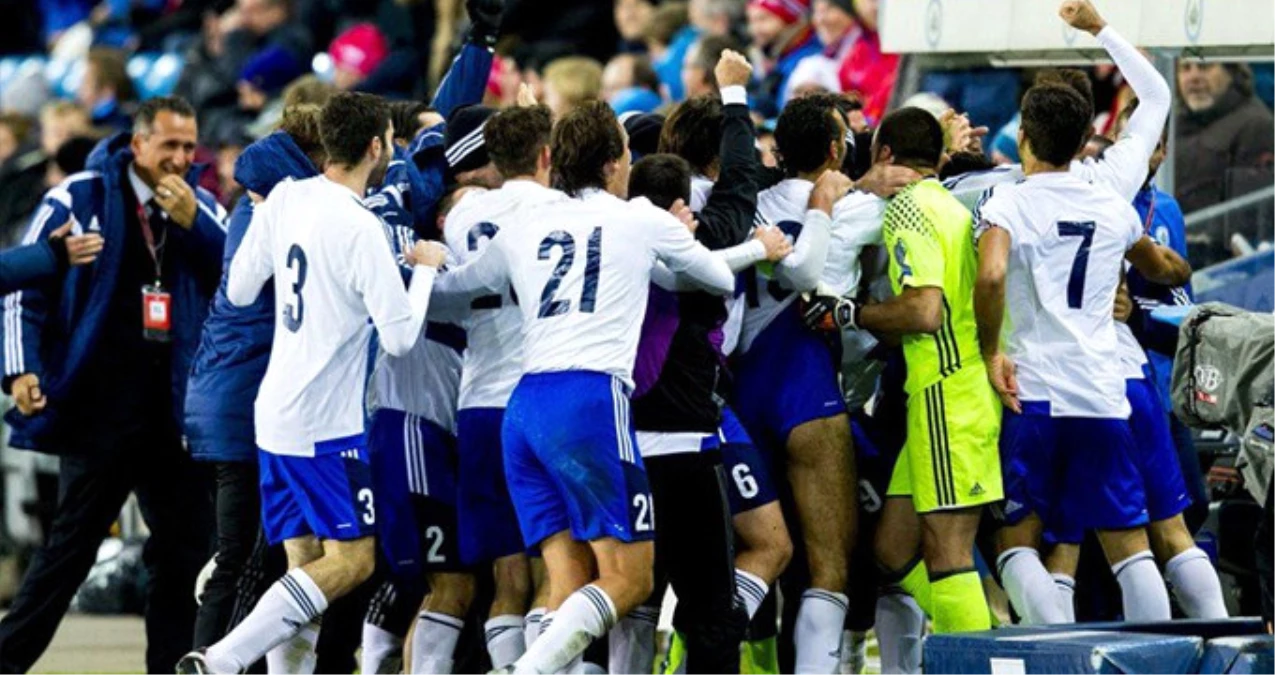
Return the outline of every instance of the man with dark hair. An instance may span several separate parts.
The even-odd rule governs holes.
[[[886,116],[876,134],[873,146],[874,162],[908,166],[923,177],[891,199],[884,216],[883,231],[895,296],[881,303],[861,306],[850,299],[838,299],[830,313],[838,325],[901,337],[907,369],[907,439],[892,474],[878,529],[877,554],[888,584],[902,587],[932,616],[937,633],[987,630],[989,614],[972,554],[982,507],[1001,498],[1001,475],[997,445],[999,410],[977,350],[972,291],[976,261],[972,241],[972,225],[968,211],[934,180],[944,149],[942,128],[932,114],[919,108],[902,108]]]
[[[704,194],[700,201],[706,201],[707,192],[719,173],[723,131],[724,107],[720,98],[712,95],[701,95],[682,101],[668,116],[660,135],[660,152],[679,156],[688,162]]]
[[[180,673],[237,673],[282,645],[284,669],[301,673],[312,669],[321,616],[331,602],[351,592],[372,574],[375,563],[376,500],[371,484],[364,426],[363,401],[368,342],[374,325],[383,350],[401,356],[415,345],[423,326],[433,279],[446,254],[437,243],[418,242],[409,260],[415,264],[410,288],[405,290],[380,221],[359,201],[374,174],[384,172],[393,148],[388,108],[379,98],[364,94],[341,93],[331,98],[320,116],[320,135],[330,160],[322,176],[277,184],[261,206],[231,263],[227,291],[229,301],[240,308],[253,303],[271,276],[279,303],[269,365],[257,397],[255,422],[261,477],[263,524],[268,542],[284,544],[291,570],[263,595],[252,612],[219,642],[183,656],[176,669]]]
[[[506,481],[500,431],[509,397],[521,373],[522,321],[517,304],[507,289],[467,302],[467,340],[462,363],[457,420],[456,531],[459,561],[470,571],[489,565],[495,582],[494,593],[483,628],[493,669],[509,668],[524,653],[523,616],[543,616],[543,608],[528,613],[530,599],[530,567]],[[502,182],[493,189],[469,188],[449,211],[441,227],[447,244],[462,263],[478,257],[515,215],[540,202],[563,199],[562,194],[548,188],[551,117],[547,106],[506,108],[487,119],[480,133]],[[423,650],[429,658],[450,659],[461,632],[451,628],[467,616],[466,607],[430,606],[416,624],[413,649],[413,672],[436,672],[437,664],[417,657]]]
[[[701,38],[689,48],[682,66],[681,78],[686,98],[690,99],[698,96],[713,95],[719,93],[719,85],[715,73],[715,67],[725,52],[737,49],[731,37],[708,35]]]
[[[207,484],[181,446],[181,414],[186,375],[221,267],[225,214],[212,195],[195,186],[196,172],[192,166],[197,134],[193,111],[184,100],[163,97],[148,100],[138,112],[134,133],[120,133],[99,144],[82,171],[48,192],[26,238],[36,243],[69,223],[73,233],[97,232],[106,243],[94,264],[62,270],[53,282],[6,296],[4,305],[5,349],[3,389],[13,394],[17,407],[6,416],[13,431],[11,445],[61,455],[58,508],[44,547],[35,556],[11,609],[0,623],[0,670],[25,673],[44,651],[70,601],[96,559],[99,544],[133,490],[152,533],[147,545],[151,581],[147,601],[148,670],[166,671],[190,644],[195,608],[190,590],[211,549],[212,514]]]
[[[690,199],[691,189],[691,168],[688,162],[681,157],[673,154],[660,153],[646,156],[634,164],[631,171],[628,190],[631,197],[644,197],[663,210],[671,210],[676,202],[680,200],[684,204]]]
[[[565,115],[555,126],[550,142],[556,183],[575,199],[550,200],[514,215],[478,258],[439,279],[439,291],[467,296],[502,292],[512,284],[523,316],[523,375],[510,395],[501,433],[506,473],[525,545],[540,547],[548,573],[552,619],[515,665],[514,672],[562,672],[623,616],[651,595],[654,522],[651,495],[629,412],[634,363],[653,262],[657,260],[719,294],[730,293],[734,282],[727,266],[694,241],[683,222],[643,200],[624,202],[629,180],[629,154],[623,129],[606,103],[586,102]]]
[[[1168,620],[1170,603],[1143,526],[1148,522],[1148,501],[1128,420],[1132,411],[1121,365],[1123,359],[1112,307],[1125,259],[1153,282],[1183,283],[1191,270],[1179,256],[1147,237],[1127,198],[1088,183],[1069,169],[1091,122],[1089,104],[1071,87],[1046,83],[1031,88],[1022,101],[1019,143],[1026,180],[990,189],[975,212],[979,265],[975,294],[979,342],[990,381],[1005,407],[1000,446],[1005,468],[1004,526],[998,533],[998,569],[1013,606],[1030,623],[1066,622],[1071,614],[1036,552],[1043,529],[1062,542],[1078,543],[1084,532],[1094,528],[1121,587],[1125,618],[1131,621]],[[1002,322],[1007,306],[1012,325],[1002,348]]]

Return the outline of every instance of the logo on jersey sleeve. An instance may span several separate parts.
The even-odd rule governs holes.
[[[896,263],[900,269],[898,281],[898,285],[902,286],[906,278],[913,276],[911,266],[907,263],[908,253],[902,237],[896,240],[893,252]]]

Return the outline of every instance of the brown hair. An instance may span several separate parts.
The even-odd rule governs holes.
[[[688,4],[684,2],[674,2],[663,4],[657,7],[649,18],[643,37],[649,43],[668,45],[674,34],[689,22]]]
[[[338,90],[331,84],[322,81],[316,75],[310,74],[296,79],[284,89],[283,98],[285,108],[301,104],[314,104],[320,106],[325,105],[328,101]]]
[[[606,183],[605,168],[606,164],[621,158],[625,150],[625,143],[621,128],[612,109],[606,103],[590,100],[568,113],[554,126],[551,137],[551,150],[554,161],[553,172],[555,186],[573,196],[582,190],[590,187],[604,188]]]
[[[594,59],[578,56],[570,56],[556,59],[545,68],[543,78],[546,86],[552,86],[569,105],[576,105],[584,101],[596,99],[601,91],[602,66]]]
[[[320,130],[321,106],[313,104],[300,104],[284,108],[278,129],[288,134],[302,151],[308,156],[316,168],[321,171],[326,163],[327,154],[323,146]]]
[[[97,47],[89,50],[87,57],[87,66],[92,69],[96,79],[96,83],[99,88],[105,87],[113,90],[117,101],[122,103],[136,100],[137,96],[131,79],[127,73],[125,53],[119,50],[101,47]]]
[[[543,105],[528,107],[517,107],[503,110],[489,119],[482,130],[488,155],[499,172],[506,178],[535,174],[541,150],[549,145],[553,126],[549,109]]]

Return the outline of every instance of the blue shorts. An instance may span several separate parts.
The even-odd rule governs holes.
[[[456,514],[456,457],[455,440],[450,433],[425,418],[396,410],[382,408],[374,412],[369,428],[368,441],[371,458],[373,482],[379,506],[377,528],[378,542],[396,578],[416,577],[423,571],[454,571],[462,569],[458,548],[458,532]]]
[[[742,425],[729,407],[723,407],[720,431],[720,449],[724,469],[730,478],[727,485],[727,493],[732,515],[739,515],[775,501],[778,497],[771,475],[768,459],[752,442]]]
[[[458,418],[459,452],[457,495],[457,512],[460,531],[460,556],[466,564],[484,563],[525,551],[522,535],[505,476],[501,437],[505,408],[471,408],[460,410]]]
[[[1062,542],[1077,543],[1088,529],[1112,530],[1144,526],[1148,521],[1142,478],[1135,463],[1136,450],[1128,422],[1122,419],[1051,417],[1048,402],[1025,402],[1022,415],[1004,410],[1000,440],[1005,499],[1003,510],[1003,521],[1012,526],[1033,512],[1040,516],[1046,529]]]
[[[768,449],[783,450],[792,430],[804,423],[845,413],[846,409],[837,380],[837,365],[828,346],[821,337],[803,325],[794,304],[781,312],[736,362],[733,370],[736,387],[733,405],[755,443]]]
[[[1153,382],[1146,378],[1126,380],[1126,395],[1133,411],[1129,420],[1135,443],[1135,460],[1142,478],[1146,495],[1148,516],[1151,521],[1159,521],[1181,514],[1192,502],[1187,489],[1168,419]]]
[[[638,448],[630,414],[629,393],[621,381],[611,375],[585,371],[524,374],[511,396],[504,418],[502,437],[507,481],[525,543],[532,547],[555,533],[569,529],[574,539],[582,542],[611,537],[628,542],[654,539],[654,517],[649,485]]]
[[[360,435],[316,443],[314,457],[280,455],[258,450],[263,531],[270,543],[277,544],[289,539],[312,535],[322,540],[350,541],[372,535],[375,531],[377,508],[372,485],[369,455],[364,437]]]

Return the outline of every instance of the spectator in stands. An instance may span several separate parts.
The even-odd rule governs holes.
[[[93,0],[36,0],[42,20],[42,27],[45,44],[51,47],[55,44],[65,30],[87,19],[97,3]]]
[[[631,111],[650,112],[663,103],[659,80],[645,55],[627,53],[615,55],[603,70],[601,97],[609,103],[618,115]]]
[[[88,53],[83,79],[76,93],[77,102],[89,111],[92,124],[113,131],[123,131],[132,127],[131,108],[137,98],[132,80],[127,74],[125,54],[115,49],[95,48]]]
[[[681,100],[685,95],[681,87],[680,72],[687,52],[698,35],[698,31],[689,21],[687,6],[683,1],[661,5],[652,15],[647,27],[646,40],[653,67],[671,100]]]
[[[1271,184],[1272,153],[1275,149],[1271,112],[1254,95],[1250,70],[1242,64],[1222,64],[1182,60],[1178,66],[1178,90],[1180,101],[1177,117],[1177,140],[1175,146],[1176,195],[1184,213],[1189,213]]]
[[[749,0],[747,8],[748,28],[752,41],[751,54],[754,65],[762,76],[752,96],[753,108],[766,118],[776,117],[787,101],[787,82],[792,72],[804,58],[820,53],[821,47],[806,14],[809,8],[809,0]]]
[[[718,90],[714,69],[725,50],[737,50],[736,46],[732,38],[716,35],[704,35],[688,50],[683,66],[681,75],[684,95],[686,99],[704,95],[717,94]]]
[[[688,17],[691,24],[700,34],[737,39],[741,36],[739,32],[739,27],[743,19],[743,7],[739,0],[690,0],[688,8]]]
[[[260,51],[271,46],[278,46],[288,50],[302,63],[308,63],[313,53],[312,41],[307,27],[291,21],[290,0],[237,0],[235,7],[219,18],[206,21],[203,38],[186,53],[186,64],[175,89],[176,94],[189,100],[198,112],[200,130],[210,138],[218,136],[224,129],[241,127],[253,117],[239,110],[237,85],[245,64]]]
[[[823,49],[821,53],[807,57],[800,62],[794,70],[789,83],[789,96],[820,90],[835,93],[841,92],[839,73],[843,64],[849,57],[860,31],[855,22],[851,0],[814,0],[812,7],[812,23]]]
[[[884,54],[881,49],[878,22],[879,0],[854,0],[852,5],[856,21],[861,29],[859,36],[855,39],[849,55],[842,63],[839,74],[842,91],[859,93],[863,101],[865,114],[875,124],[883,117],[889,105],[899,65],[899,56],[895,54]]]
[[[42,150],[50,157],[54,156],[62,145],[72,137],[89,135],[92,128],[88,115],[84,108],[73,102],[67,101],[57,101],[43,106],[39,115]]]
[[[0,113],[0,165],[11,157],[15,155],[21,146],[27,142],[32,132],[33,125],[30,119],[17,113]]]
[[[358,89],[360,84],[379,67],[389,54],[389,45],[384,35],[376,25],[369,23],[360,23],[339,34],[329,46],[328,53],[332,59],[334,71],[334,83],[339,90],[346,91]]]
[[[649,0],[615,0],[614,7],[615,24],[620,36],[619,51],[623,53],[646,51],[644,37],[647,24],[654,12],[656,3]]]
[[[241,111],[256,117],[242,129],[222,129],[220,140],[238,139],[245,134],[255,139],[266,136],[273,131],[282,115],[284,105],[281,95],[288,85],[306,73],[308,68],[297,60],[293,54],[283,47],[274,45],[261,50],[246,63],[237,86],[239,97],[238,105]],[[233,167],[234,160],[229,158],[229,166]],[[233,203],[233,200],[223,200],[224,203]]]
[[[27,672],[49,644],[71,600],[96,560],[98,547],[132,491],[151,532],[144,559],[150,574],[146,610],[148,672],[167,672],[190,647],[196,607],[190,589],[211,551],[213,525],[209,487],[183,448],[180,416],[187,372],[220,270],[225,236],[224,211],[208,193],[195,187],[191,163],[196,144],[194,110],[182,99],[160,97],[140,105],[133,134],[120,133],[97,146],[86,171],[48,194],[34,219],[31,240],[40,239],[69,222],[97,223],[107,244],[94,266],[71,268],[55,286],[61,293],[30,290],[13,297],[4,310],[11,348],[6,351],[3,388],[18,404],[6,417],[12,432],[11,445],[60,455],[59,501],[46,545],[34,557],[9,612],[0,621],[0,672]]]
[[[544,71],[544,102],[550,109],[555,120],[559,119],[568,112],[585,101],[599,99],[602,86],[602,67],[593,59],[572,56],[558,59],[548,65]]]

